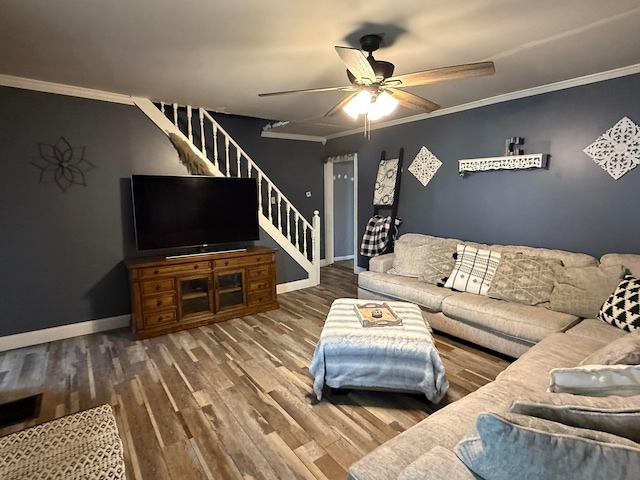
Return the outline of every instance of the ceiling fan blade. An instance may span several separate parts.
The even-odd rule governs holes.
[[[262,93],[258,94],[259,97],[263,97],[283,95],[298,93],[326,92],[327,91],[352,91],[356,88],[352,85],[347,86],[328,87],[308,89],[304,89],[278,92]]]
[[[358,92],[348,96],[344,99],[341,101],[325,114],[324,117],[327,117],[335,115],[337,113],[359,92]]]
[[[394,87],[405,87],[429,84],[443,81],[454,80],[487,75],[491,75],[496,72],[493,62],[481,62],[475,63],[451,66],[433,69],[397,76],[387,78],[383,83],[383,85]]]
[[[440,109],[440,105],[418,96],[404,91],[393,88],[384,89],[398,100],[401,106],[427,113]]]
[[[334,48],[347,68],[354,76],[357,82],[361,84],[373,84],[376,80],[376,75],[367,58],[362,51],[355,48],[337,46]]]

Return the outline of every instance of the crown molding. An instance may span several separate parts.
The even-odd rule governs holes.
[[[58,94],[89,99],[129,105],[134,105],[133,99],[129,96],[115,93],[75,86],[37,80],[0,74],[0,86],[4,86],[55,94]]]
[[[404,118],[371,125],[369,130],[377,130],[399,125],[421,121],[427,119],[451,114],[490,105],[557,91],[590,84],[640,73],[640,64],[636,64],[629,66],[575,78],[518,91],[487,98],[472,102],[435,111],[429,114],[421,114]],[[360,134],[365,130],[362,128],[355,129],[327,136],[326,140],[338,138],[355,134]]]
[[[289,140],[293,140],[315,142],[325,144],[328,137],[324,137],[308,135],[285,133],[281,133],[275,132],[271,129],[266,131],[263,130],[261,133],[261,137],[266,138],[271,138]]]

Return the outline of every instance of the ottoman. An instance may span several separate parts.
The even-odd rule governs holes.
[[[355,305],[371,303],[371,300],[357,299],[338,299],[333,302],[318,341],[309,369],[314,378],[314,393],[320,401],[324,385],[334,388],[354,388],[379,390],[422,392],[431,402],[438,403],[447,392],[449,386],[441,359],[434,345],[430,327],[425,320],[419,307],[408,302],[385,302],[402,320],[403,325],[393,326],[363,327],[355,311]]]

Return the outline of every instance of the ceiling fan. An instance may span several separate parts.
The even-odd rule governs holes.
[[[369,120],[376,120],[391,113],[398,105],[425,113],[429,113],[441,108],[437,103],[399,89],[401,88],[429,84],[439,82],[493,74],[495,70],[493,62],[484,62],[451,66],[421,71],[403,75],[393,76],[394,67],[392,63],[375,59],[372,53],[379,49],[383,36],[376,34],[368,34],[360,39],[362,50],[349,47],[335,46],[336,51],[347,68],[347,75],[352,85],[286,91],[258,94],[263,97],[300,93],[335,91],[353,92],[326,113],[324,117],[334,115],[342,109],[355,119],[361,114],[365,114]],[[362,51],[368,52],[367,57]]]

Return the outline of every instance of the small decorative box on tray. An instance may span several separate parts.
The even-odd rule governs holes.
[[[399,318],[387,303],[365,303],[367,304],[354,305],[355,313],[363,327],[403,326],[402,318]]]

